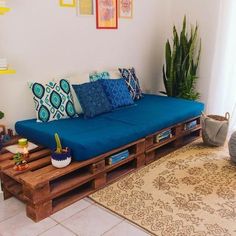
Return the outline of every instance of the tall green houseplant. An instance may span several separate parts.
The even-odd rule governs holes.
[[[199,62],[201,50],[201,40],[198,40],[198,25],[191,27],[191,33],[188,35],[186,28],[186,17],[185,15],[183,22],[182,30],[179,36],[175,26],[173,28],[173,41],[172,48],[169,40],[167,41],[165,49],[165,59],[166,61],[163,67],[163,78],[166,91],[165,94],[172,97],[176,97],[188,99],[192,100],[196,100],[201,96],[196,90],[197,73]]]
[[[4,113],[0,111],[0,118],[1,120],[4,116]]]

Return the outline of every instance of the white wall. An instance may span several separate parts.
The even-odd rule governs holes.
[[[119,30],[97,30],[96,25],[95,16],[76,17],[74,9],[64,8],[60,8],[58,5],[59,0],[22,0],[18,1],[8,1],[12,11],[0,18],[0,57],[4,57],[8,58],[9,62],[17,71],[17,75],[3,76],[0,77],[0,110],[5,111],[6,117],[3,122],[11,126],[18,120],[35,117],[33,104],[30,92],[27,88],[27,81],[42,81],[48,80],[57,75],[66,74],[78,75],[95,69],[112,68],[124,65],[131,65],[136,68],[145,90],[154,90],[157,86],[163,60],[163,45],[166,38],[165,31],[163,27],[166,21],[167,4],[160,0],[148,0],[148,2],[141,0],[134,0],[134,18],[131,20],[119,19]]]
[[[16,75],[0,76],[0,109],[6,113],[5,123],[12,127],[17,120],[35,117],[33,103],[30,92],[27,88],[27,81],[46,81],[56,76],[64,74],[71,74],[79,81],[79,75],[92,70],[113,68],[124,65],[131,65],[135,67],[139,75],[144,90],[157,91],[162,88],[162,66],[164,58],[164,47],[167,37],[172,38],[171,33],[173,24],[181,25],[184,13],[192,23],[197,21],[200,27],[200,33],[203,45],[200,72],[199,89],[202,95],[202,100],[206,102],[209,86],[209,80],[215,48],[215,40],[217,32],[219,5],[220,0],[145,0],[134,0],[134,19],[130,20],[119,19],[119,30],[97,30],[95,24],[95,16],[83,17],[76,17],[74,9],[61,8],[57,5],[59,0],[22,0],[18,1],[8,0],[9,4],[12,9],[10,13],[0,17],[0,57],[7,57],[9,62],[17,71]]]

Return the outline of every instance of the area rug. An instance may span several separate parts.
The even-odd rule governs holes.
[[[136,224],[145,229],[154,235],[169,236],[205,236],[209,235],[220,236],[230,236],[236,235],[236,166],[230,161],[227,147],[221,148],[211,148],[203,146],[199,140],[193,143],[125,177],[119,181],[101,190],[90,196],[94,201]]]

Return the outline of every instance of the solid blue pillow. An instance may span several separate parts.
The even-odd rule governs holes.
[[[113,109],[106,95],[102,86],[98,81],[95,82],[92,82],[79,85],[72,85],[75,92],[81,105],[84,115],[86,118],[90,118],[98,115],[104,113],[109,112]]]
[[[128,89],[128,88],[124,79],[110,79],[106,80],[101,80],[99,81],[102,85],[105,92],[109,100],[113,110],[114,109],[124,106],[126,106],[134,104],[134,102]]]

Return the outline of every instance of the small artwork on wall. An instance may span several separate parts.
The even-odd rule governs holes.
[[[119,0],[119,17],[122,18],[133,18],[133,0]]]
[[[61,8],[62,7],[76,7],[76,0],[59,0]]]
[[[96,0],[96,15],[97,25],[97,29],[117,29],[118,27],[118,14],[117,0]]]
[[[79,11],[80,15],[93,15],[93,0],[79,0]]]

